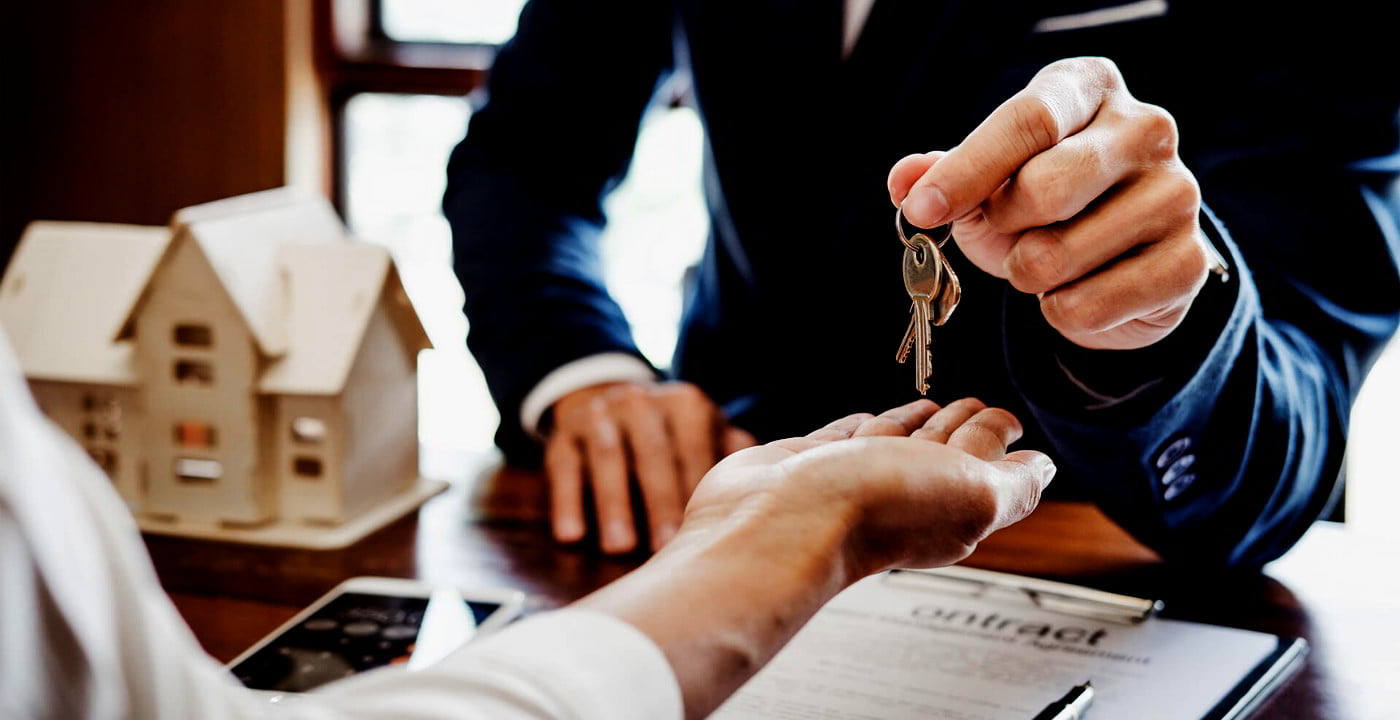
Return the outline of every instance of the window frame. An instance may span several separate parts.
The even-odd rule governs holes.
[[[485,86],[487,71],[495,57],[497,46],[489,44],[445,43],[397,40],[388,36],[382,22],[383,0],[316,0],[314,29],[316,53],[330,125],[330,189],[334,204],[343,216],[347,216],[347,169],[346,107],[351,98],[362,93],[420,94],[464,97]]]

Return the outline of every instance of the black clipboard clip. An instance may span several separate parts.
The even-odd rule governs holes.
[[[885,574],[883,582],[903,588],[982,598],[998,597],[1015,598],[1029,602],[1038,608],[1055,613],[1122,624],[1138,624],[1157,614],[1165,607],[1161,601],[1111,593],[1081,586],[1029,577],[958,566],[950,566],[927,570],[894,569]]]

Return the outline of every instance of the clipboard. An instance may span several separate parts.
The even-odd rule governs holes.
[[[1066,615],[1131,625],[1145,622],[1165,609],[1164,601],[1112,593],[1077,585],[956,565],[926,570],[895,569],[885,573],[881,578],[887,584],[911,589],[953,593],[979,598],[997,596],[1022,599],[1040,609]],[[1277,636],[1277,647],[1264,658],[1210,711],[1200,720],[1239,720],[1247,717],[1302,668],[1310,647],[1305,639]]]
[[[815,717],[899,720],[954,717],[971,720],[1026,720],[1087,676],[1100,692],[1086,719],[1244,720],[1302,667],[1308,651],[1306,640],[1158,617],[1163,602],[1029,577],[956,566],[931,570],[894,570],[861,581],[825,606],[771,663],[714,714],[711,720],[753,720],[782,717]]]
[[[1241,720],[1248,717],[1266,700],[1302,669],[1309,649],[1306,639],[1279,637],[1277,649],[1257,665],[1254,670],[1236,685],[1234,691],[1225,698],[1201,720]]]

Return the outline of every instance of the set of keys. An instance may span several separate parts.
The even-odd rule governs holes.
[[[899,363],[905,363],[912,351],[915,356],[915,387],[922,394],[927,394],[932,371],[931,328],[945,323],[959,304],[961,293],[960,282],[941,250],[951,233],[951,224],[934,229],[935,234],[941,230],[941,236],[936,240],[923,232],[916,233],[912,238],[906,237],[903,227],[902,209],[896,209],[896,226],[898,237],[905,247],[902,265],[904,284],[912,302],[912,316],[896,357]]]

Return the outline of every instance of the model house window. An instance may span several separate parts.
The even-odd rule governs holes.
[[[95,417],[103,426],[106,433],[114,439],[116,435],[120,430],[122,419],[122,409],[120,404],[114,397],[101,398],[95,410]]]
[[[201,324],[177,324],[174,329],[174,340],[177,345],[188,347],[210,347],[213,343],[212,329],[208,326]]]
[[[313,478],[320,477],[323,469],[321,460],[315,457],[299,456],[293,459],[293,471],[297,476],[307,478]]]
[[[214,381],[214,374],[212,365],[208,362],[187,360],[179,360],[175,362],[174,373],[174,378],[178,384],[199,385],[212,385]]]
[[[106,473],[110,476],[115,475],[117,468],[117,454],[112,450],[104,448],[87,448],[87,452],[97,465]]]
[[[85,415],[81,429],[83,437],[88,440],[104,439],[110,441],[116,441],[120,438],[122,423],[122,410],[120,404],[115,398],[92,394],[85,394],[82,398],[82,405]]]
[[[323,443],[327,436],[327,427],[324,421],[313,417],[296,417],[291,424],[291,434],[293,441],[301,444],[314,445]]]
[[[219,461],[199,458],[178,457],[174,462],[174,472],[178,480],[184,483],[197,484],[211,483],[221,478],[222,474],[222,466]]]
[[[176,443],[183,448],[198,449],[207,449],[214,448],[217,443],[217,436],[216,429],[208,423],[197,421],[180,421],[174,425],[174,435]]]

